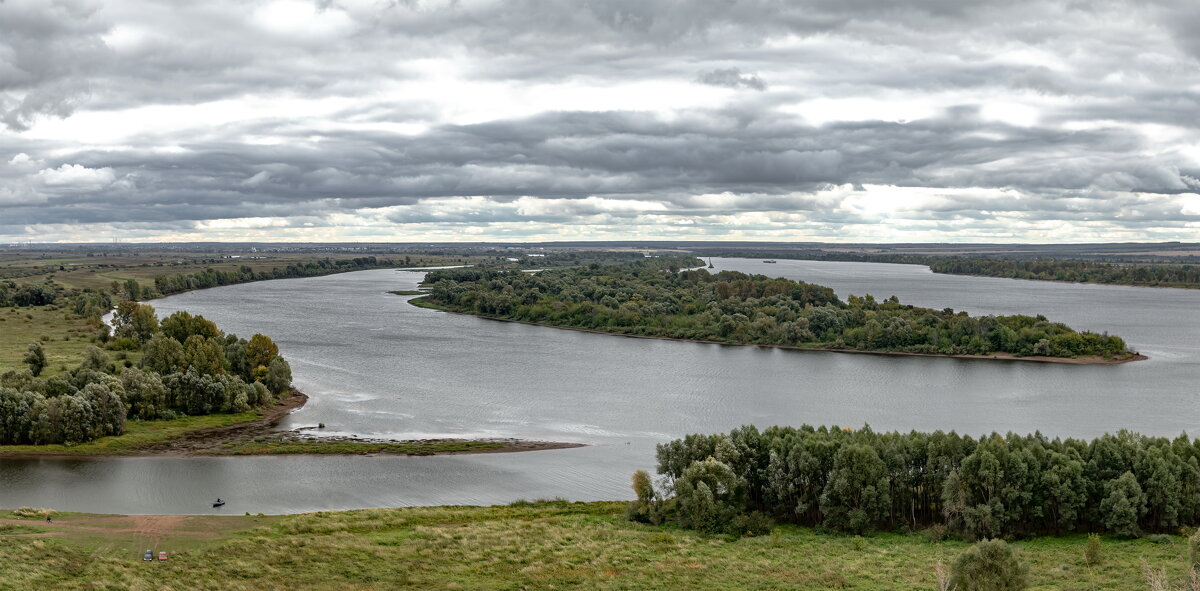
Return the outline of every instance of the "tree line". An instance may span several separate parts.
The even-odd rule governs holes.
[[[72,370],[46,378],[39,376],[47,363],[39,342],[31,344],[25,356],[28,369],[0,374],[0,444],[26,444],[79,443],[124,432],[126,420],[170,419],[182,415],[196,416],[217,413],[240,413],[272,403],[291,390],[291,370],[272,339],[259,333],[247,340],[222,331],[211,321],[180,310],[159,322],[152,306],[130,302],[119,303],[114,316],[114,331],[107,345],[115,350],[143,352],[139,365],[118,368],[105,351],[91,346],[80,365]]]
[[[829,287],[786,279],[724,271],[714,274],[704,269],[685,269],[699,261],[684,257],[600,263],[530,273],[488,266],[430,271],[426,276],[430,302],[447,309],[509,319],[624,334],[734,343],[935,354],[960,354],[1077,357],[1082,356],[1123,357],[1131,354],[1118,336],[1077,331],[1041,316],[1018,315],[973,317],[950,309],[937,310],[901,304],[895,296],[879,302],[870,294],[841,301]]]
[[[1174,263],[1148,262],[1147,258],[1116,254],[1092,255],[1093,260],[1082,258],[1028,257],[1031,255],[982,256],[962,256],[938,254],[835,252],[818,249],[802,249],[781,251],[725,250],[701,249],[696,252],[701,256],[853,262],[865,262],[926,265],[935,273],[1067,282],[1166,287],[1200,288],[1200,264],[1191,264],[1195,257],[1149,257],[1150,261],[1172,260]]]
[[[746,524],[769,519],[854,533],[939,527],[972,539],[1099,531],[1134,537],[1145,532],[1176,532],[1180,526],[1200,524],[1200,441],[1182,435],[1176,438],[1150,437],[1124,431],[1089,440],[1049,438],[1042,435],[993,434],[977,438],[949,432],[878,433],[867,427],[859,430],[804,426],[798,428],[745,426],[726,434],[692,435],[657,446],[657,471],[661,476],[657,491],[644,471],[634,475],[634,488],[638,498],[630,507],[631,518],[654,522],[675,520],[685,527],[714,532],[745,531]]]
[[[1024,260],[981,258],[963,258],[955,257],[933,260],[928,263],[931,270],[938,273],[970,275],[1037,280],[1168,287],[1200,287],[1200,265],[1185,264],[1167,265],[1111,263],[1087,261],[1048,259]]]
[[[155,276],[154,281],[154,288],[159,295],[168,295],[187,291],[263,280],[311,277],[343,272],[381,268],[390,268],[403,264],[389,259],[380,259],[374,256],[366,256],[337,260],[325,258],[298,264],[290,264],[285,267],[256,271],[251,267],[243,265],[236,270],[225,270],[210,268],[194,273],[180,273]]]

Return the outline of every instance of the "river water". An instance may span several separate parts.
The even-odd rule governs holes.
[[[1151,359],[1113,367],[808,352],[637,339],[499,322],[421,309],[386,291],[416,288],[422,272],[377,270],[314,278],[270,281],[186,293],[152,302],[162,316],[179,309],[205,315],[226,330],[248,337],[257,331],[273,336],[292,365],[296,383],[311,399],[282,426],[288,429],[326,423],[325,433],[394,438],[463,437],[511,437],[587,443],[588,447],[527,453],[429,457],[341,457],[157,458],[0,461],[0,506],[35,505],[96,512],[157,513],[207,513],[206,500],[220,496],[230,501],[220,512],[282,512],[427,504],[493,504],[524,498],[626,499],[632,470],[653,467],[653,445],[690,432],[722,432],[743,424],[870,424],[874,429],[1042,432],[1052,436],[1092,437],[1121,427],[1159,436],[1200,431],[1200,404],[1195,377],[1200,369],[1200,291],[1066,284],[932,274],[923,266],[781,260],[775,264],[742,259],[713,259],[716,267],[799,279],[833,287],[840,295],[900,296],[902,302],[981,314],[1039,313],[1077,328],[1118,334]]]

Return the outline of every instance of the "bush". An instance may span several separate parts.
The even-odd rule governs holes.
[[[950,586],[958,591],[1019,591],[1028,587],[1028,566],[1020,561],[1013,549],[1004,540],[994,539],[981,541],[957,557],[952,565]]]
[[[1189,552],[1189,564],[1192,569],[1200,569],[1200,529],[1198,529],[1188,538]]]
[[[935,524],[923,531],[924,535],[929,542],[934,543],[945,540],[949,534],[948,528],[942,524]]]
[[[1153,534],[1145,537],[1145,539],[1151,543],[1156,544],[1172,544],[1174,541],[1172,536],[1165,534]]]
[[[1098,566],[1103,560],[1103,554],[1099,534],[1089,534],[1087,543],[1084,554],[1084,561],[1087,566]]]
[[[52,509],[42,508],[22,507],[12,512],[14,516],[19,519],[45,519],[58,513]]]
[[[128,337],[121,337],[108,341],[106,348],[110,350],[125,351],[136,351],[139,349],[139,345],[137,341]]]
[[[768,516],[756,511],[751,513],[739,515],[733,518],[730,523],[726,532],[730,535],[741,537],[743,536],[750,537],[765,535],[769,535],[772,531],[775,523]]]
[[[636,470],[632,477],[632,487],[637,498],[626,507],[626,518],[632,521],[657,524],[661,522],[661,514],[659,510],[660,502],[654,490],[649,474],[644,470]]]

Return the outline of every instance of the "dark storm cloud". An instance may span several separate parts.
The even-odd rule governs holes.
[[[318,151],[306,145],[248,146],[232,143],[185,145],[181,154],[128,151],[95,151],[72,154],[71,163],[88,171],[112,171],[105,186],[86,185],[83,191],[40,187],[46,202],[26,207],[8,207],[5,217],[14,223],[202,220],[233,217],[321,215],[343,210],[414,204],[426,198],[485,196],[501,202],[523,196],[579,199],[590,196],[660,200],[700,214],[692,195],[728,192],[760,195],[716,210],[726,212],[796,209],[797,202],[769,197],[848,183],[928,187],[1012,187],[1041,192],[1039,212],[1051,218],[1072,208],[1056,205],[1067,192],[1092,190],[1173,193],[1189,187],[1184,172],[1166,162],[1128,157],[1143,144],[1136,135],[1114,130],[1066,133],[993,124],[956,112],[949,116],[904,124],[880,122],[846,123],[816,127],[779,115],[747,122],[718,111],[669,122],[645,113],[554,113],[521,120],[439,128],[417,137],[345,132],[324,138]],[[979,198],[960,202],[958,209],[987,209],[998,204]],[[49,160],[42,166],[53,171],[70,164]],[[1097,215],[1109,213],[1099,200],[1090,206]],[[1004,204],[1009,211],[1028,210],[1029,204]],[[1003,134],[1005,139],[989,139],[981,133]]]
[[[916,209],[897,209],[911,218],[985,227],[997,214],[1044,220],[1102,220],[1130,227],[1186,223],[1196,218],[1175,196],[1200,190],[1196,140],[1200,48],[1192,32],[1200,14],[1192,2],[919,1],[836,0],[788,3],[771,0],[619,0],[581,3],[526,0],[495,2],[362,1],[169,3],[7,0],[0,2],[0,160],[0,235],[43,224],[147,224],[166,229],[223,218],[283,218],[297,224],[370,209],[408,207],[382,216],[392,222],[563,221],[593,217],[674,216],[705,227],[704,218],[754,212],[803,213],[813,225],[873,220],[842,185],[927,189]],[[129,129],[110,140],[78,140],[68,132],[38,135],[37,123],[81,113],[123,113]],[[213,105],[230,115],[207,124],[158,127],[141,119],[146,107]],[[638,99],[618,107],[576,107],[592,93],[637,83]],[[318,114],[288,115],[289,103],[333,101]],[[439,89],[446,78],[497,86]],[[691,91],[716,94],[706,103],[681,103]],[[521,100],[544,100],[540,113],[524,113]],[[486,113],[495,100],[496,117],[461,116],[466,107]],[[454,198],[481,198],[461,207],[433,202]],[[1037,104],[1035,115],[1021,115],[1022,104]],[[419,131],[395,132],[397,124],[414,125]],[[529,89],[505,100],[509,89]]]
[[[717,69],[701,73],[696,80],[703,84],[733,88],[746,88],[761,91],[766,90],[767,85],[759,76],[750,74],[744,74],[737,68],[728,68],[724,69]]]

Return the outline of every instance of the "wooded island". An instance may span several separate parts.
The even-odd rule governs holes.
[[[901,304],[895,296],[879,301],[870,295],[840,300],[831,288],[799,281],[728,271],[713,274],[704,269],[687,269],[700,263],[691,257],[665,257],[602,263],[530,273],[509,268],[481,267],[433,270],[425,278],[430,294],[415,304],[509,320],[634,336],[813,349],[957,356],[987,356],[1109,362],[1137,359],[1120,337],[1075,330],[1040,316],[1019,315],[974,317],[949,309],[937,310]]]

